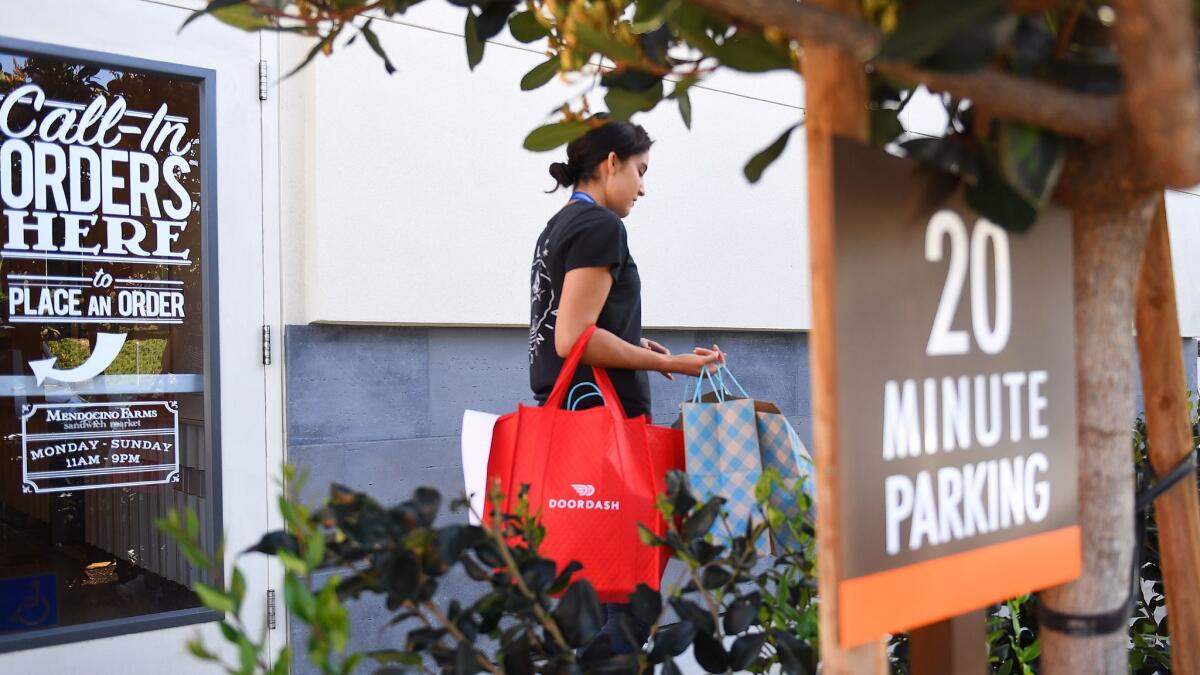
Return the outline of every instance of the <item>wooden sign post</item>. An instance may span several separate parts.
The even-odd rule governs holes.
[[[1158,476],[1164,476],[1193,451],[1175,293],[1165,200],[1161,198],[1143,257],[1137,293],[1136,329],[1146,413],[1147,441],[1152,464]],[[1168,596],[1172,649],[1172,670],[1177,675],[1193,675],[1200,672],[1200,605],[1188,601],[1189,589],[1200,588],[1200,503],[1195,475],[1189,475],[1158,498],[1155,504],[1163,575]]]
[[[828,419],[829,399],[818,405],[818,470],[823,470],[821,512],[837,514],[833,522],[822,518],[817,531],[836,557],[836,625],[825,624],[843,651],[877,643],[889,634],[941,622],[1017,595],[1075,579],[1081,568],[1077,502],[1074,338],[1070,219],[1064,211],[1050,208],[1029,232],[1011,233],[970,210],[957,180],[867,146],[835,139],[832,144],[830,231],[821,247],[813,246],[814,276],[819,261],[832,269],[813,290],[828,297],[814,303],[816,334],[826,322],[837,343],[813,351],[835,375],[821,380],[816,395],[833,398],[836,415]],[[974,647],[946,638],[946,658],[955,643],[962,663],[985,664],[985,644]],[[828,587],[826,557],[820,558],[822,591]],[[978,631],[965,623],[958,632],[968,635]],[[836,474],[821,463],[832,456]]]

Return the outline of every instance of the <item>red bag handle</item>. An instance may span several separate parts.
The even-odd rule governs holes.
[[[584,352],[591,338],[597,330],[597,326],[593,324],[587,327],[577,340],[568,356],[565,360],[554,386],[544,405],[550,408],[557,409],[561,407],[576,371],[580,364]],[[605,369],[597,367],[592,367],[593,376],[604,400],[604,407],[614,410],[619,414],[619,420],[624,420],[626,416],[623,406]]]

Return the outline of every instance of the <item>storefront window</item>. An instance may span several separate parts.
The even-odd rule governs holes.
[[[61,628],[107,625],[133,626],[201,606],[188,586],[195,581],[216,582],[190,566],[173,541],[156,530],[155,521],[172,510],[190,508],[199,515],[210,551],[220,528],[208,407],[204,214],[204,83],[197,79],[101,65],[4,48],[0,42],[0,469],[0,651],[28,646],[28,636],[61,634]]]

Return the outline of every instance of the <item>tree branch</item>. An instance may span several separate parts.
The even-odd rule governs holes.
[[[692,0],[697,6],[754,25],[776,27],[789,37],[803,43],[831,44],[842,48],[864,63],[870,63],[882,74],[969,99],[998,117],[1027,123],[1065,136],[1098,143],[1108,139],[1118,130],[1119,108],[1116,97],[1077,93],[1044,83],[991,69],[961,74],[926,71],[902,62],[872,60],[882,40],[882,35],[875,27],[812,4],[790,0]],[[1187,0],[1169,0],[1174,3]]]
[[[1197,87],[1196,37],[1192,22],[1191,0],[1116,0],[1117,20],[1113,28],[1124,84],[1122,107],[1133,128],[1137,157],[1149,170],[1156,182],[1181,187],[1200,182],[1200,91]]]
[[[874,63],[878,72],[891,77],[924,85],[931,90],[948,92],[959,98],[966,98],[988,111],[993,117],[1022,122],[1068,137],[1077,138],[1093,143],[1100,143],[1112,137],[1118,127],[1119,117],[1119,103],[1117,97],[1076,93],[1032,79],[1017,77],[999,70],[987,69],[969,73],[946,73],[922,70],[905,63],[889,61]]]

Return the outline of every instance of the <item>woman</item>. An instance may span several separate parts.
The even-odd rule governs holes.
[[[537,240],[531,275],[530,380],[537,401],[546,402],[565,359],[581,334],[591,323],[598,326],[583,355],[583,364],[605,368],[628,416],[650,415],[651,397],[647,371],[657,371],[669,378],[674,373],[698,376],[702,369],[724,360],[719,349],[695,348],[691,354],[672,355],[664,346],[641,336],[641,278],[628,246],[626,229],[621,219],[629,214],[638,198],[645,195],[644,182],[652,141],[641,126],[596,115],[603,123],[567,145],[567,161],[549,165],[557,187],[575,187],[570,199],[549,222]],[[628,653],[636,649],[620,627],[624,605],[606,605],[604,633],[609,634],[616,653]],[[572,385],[592,381],[590,368],[579,368]],[[579,408],[603,404],[597,395],[581,399]]]
[[[594,322],[598,327],[583,356],[583,364],[606,368],[628,416],[651,414],[650,388],[646,371],[657,371],[670,378],[672,373],[699,375],[703,367],[721,360],[719,349],[696,348],[691,354],[672,355],[665,347],[641,336],[641,282],[636,264],[628,248],[626,229],[621,219],[629,214],[638,198],[645,195],[644,184],[652,141],[641,126],[621,121],[608,121],[567,145],[568,161],[550,164],[550,173],[561,187],[575,187],[570,200],[549,222],[537,240],[531,274],[530,381],[536,400],[545,403],[566,357],[583,331]],[[591,371],[581,367],[572,384],[591,381]],[[581,402],[580,408],[601,404],[595,396]]]

